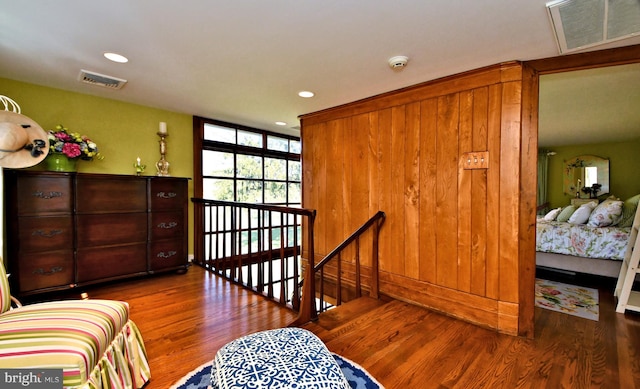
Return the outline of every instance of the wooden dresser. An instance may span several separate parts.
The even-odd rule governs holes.
[[[69,288],[153,273],[187,268],[188,235],[187,220],[188,195],[186,178],[43,172],[16,170],[4,170],[4,177],[8,264],[13,289],[19,296]]]

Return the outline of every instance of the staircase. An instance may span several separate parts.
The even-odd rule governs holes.
[[[298,326],[317,319],[318,313],[342,304],[344,300],[359,298],[365,292],[373,299],[377,299],[379,286],[378,261],[378,243],[380,231],[386,217],[383,211],[379,211],[330,252],[315,264],[314,232],[315,210],[262,204],[252,204],[192,198],[194,205],[194,223],[196,227],[193,263],[243,286],[298,312],[298,317],[289,325]],[[370,243],[371,250],[362,251],[371,258],[361,258],[370,266],[361,266],[360,240]],[[306,262],[305,276],[301,278],[302,262]],[[344,254],[347,247],[353,249]]]
[[[302,290],[297,294],[302,296],[300,303],[299,315],[296,320],[292,322],[290,326],[301,326],[308,322],[317,320],[318,314],[332,308],[343,304],[343,297],[349,294],[349,290],[353,291],[352,295],[357,299],[361,298],[363,289],[360,254],[360,237],[371,228],[372,230],[371,266],[369,270],[368,296],[374,300],[379,298],[378,249],[378,244],[380,229],[386,217],[384,212],[379,211],[368,220],[347,238],[316,264],[314,264],[314,255],[309,255],[304,277],[299,285]],[[352,244],[355,245],[355,255],[353,259],[353,273],[351,279],[345,279],[346,272],[343,268],[343,260],[342,255],[343,251]],[[325,284],[334,286],[333,291],[325,291]],[[332,268],[326,265],[331,264]]]

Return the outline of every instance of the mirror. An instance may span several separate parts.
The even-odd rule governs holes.
[[[589,155],[583,155],[567,160],[564,164],[564,181],[563,186],[565,194],[582,198],[592,198],[609,193],[609,160],[607,159]]]

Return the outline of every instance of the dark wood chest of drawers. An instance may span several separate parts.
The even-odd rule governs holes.
[[[188,179],[169,177],[143,177],[115,175],[4,170],[5,212],[7,220],[7,249],[12,288],[19,296],[69,288],[141,275],[187,268],[188,233],[187,222],[188,195],[187,191]]]

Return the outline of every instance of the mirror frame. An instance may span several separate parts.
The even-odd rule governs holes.
[[[608,194],[610,189],[610,176],[609,159],[591,155],[582,155],[569,159],[564,162],[563,187],[564,194],[582,198],[584,194],[581,191],[582,188],[576,188],[575,168],[584,167],[597,167],[598,169],[597,173],[598,181],[597,183],[601,185],[600,189],[598,191],[597,196]],[[576,189],[578,192],[578,196],[576,196]],[[587,198],[590,196],[586,194]]]

